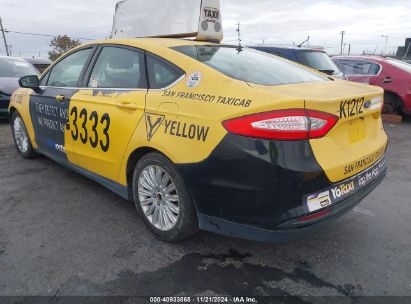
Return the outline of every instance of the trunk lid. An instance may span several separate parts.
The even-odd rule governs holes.
[[[339,118],[338,122],[324,138],[309,140],[316,159],[331,182],[338,182],[353,176],[373,165],[384,155],[387,144],[387,137],[382,125],[381,110],[383,103],[383,92],[382,88],[344,81],[336,81],[288,85],[276,87],[276,92],[305,100],[305,110],[315,110],[332,114]]]

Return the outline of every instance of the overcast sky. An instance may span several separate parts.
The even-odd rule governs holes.
[[[360,53],[364,50],[381,52],[385,47],[385,39],[380,35],[389,35],[388,51],[393,52],[398,45],[404,45],[405,37],[411,37],[411,0],[342,0],[338,1],[310,0],[287,1],[271,0],[221,0],[225,42],[235,43],[237,36],[235,23],[241,22],[241,33],[244,44],[268,43],[277,44],[289,44],[302,42],[310,35],[310,45],[325,46],[330,54],[338,54],[340,47],[340,31],[346,31],[345,43],[352,43],[353,53]],[[106,38],[110,33],[116,0],[0,0],[0,13],[5,29],[12,31],[27,32],[52,35],[66,34],[72,37],[97,39]],[[49,37],[34,36],[6,33],[8,44],[12,45],[12,51],[14,56],[47,56]],[[0,54],[5,55],[5,49],[0,36]]]

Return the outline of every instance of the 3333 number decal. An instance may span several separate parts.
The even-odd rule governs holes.
[[[100,119],[98,113],[94,110],[89,116],[87,111],[88,110],[84,108],[79,111],[77,107],[73,107],[70,112],[70,116],[72,120],[73,129],[71,131],[71,135],[74,141],[80,140],[83,144],[89,143],[91,147],[95,148],[99,145],[103,152],[107,152],[109,150],[110,144],[109,127],[110,129],[110,117],[108,113],[103,114]],[[103,127],[102,134],[99,136],[98,127],[99,123]],[[88,130],[87,125],[88,120],[91,122],[91,130]]]

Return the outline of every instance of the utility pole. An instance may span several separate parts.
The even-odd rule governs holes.
[[[341,36],[341,48],[340,55],[343,55],[343,48],[344,40],[344,36],[346,32],[344,31],[342,31],[340,32]]]
[[[6,39],[5,32],[3,26],[1,16],[0,19],[0,31],[2,32],[3,40],[4,40],[5,48],[7,56],[10,56],[8,47]]]
[[[241,44],[242,39],[241,41],[240,25],[241,25],[239,21],[237,24],[237,28],[236,30],[238,34],[238,44],[240,48],[242,47]]]
[[[381,35],[381,37],[386,39],[385,46],[385,51],[384,55],[387,55],[387,50],[388,40],[389,36],[385,35]]]
[[[352,54],[351,53],[351,44],[349,44],[348,55]]]

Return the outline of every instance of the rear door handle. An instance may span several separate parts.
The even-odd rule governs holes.
[[[136,104],[129,102],[120,102],[116,104],[117,107],[123,109],[132,110],[136,110],[138,108]]]
[[[390,77],[386,77],[383,79],[383,83],[391,83],[392,82],[392,78]]]
[[[57,95],[55,98],[57,102],[63,103],[66,99],[67,98],[63,95]]]

